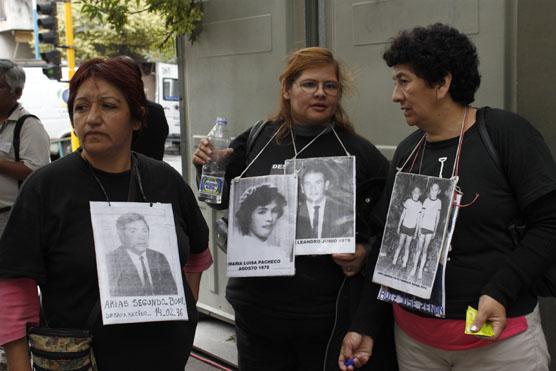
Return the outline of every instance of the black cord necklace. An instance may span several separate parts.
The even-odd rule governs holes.
[[[143,201],[144,202],[148,202],[144,192],[141,175],[138,168],[137,161],[135,153],[131,152],[131,166],[130,183],[128,195],[128,201],[132,201],[133,197],[131,190],[132,188],[132,183],[135,177],[137,179],[137,183],[139,188],[139,192]],[[88,166],[89,170],[105,197],[110,207],[111,206],[111,202],[107,192],[104,186],[101,181],[97,175],[95,170],[90,163],[86,158],[82,157]],[[152,207],[152,201],[151,204]]]

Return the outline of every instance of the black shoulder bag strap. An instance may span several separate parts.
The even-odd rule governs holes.
[[[488,132],[484,116],[485,114],[485,110],[489,108],[486,107],[477,111],[476,119],[479,133],[481,139],[489,155],[496,166],[505,176],[500,158],[497,150]]]
[[[26,119],[30,117],[38,118],[37,116],[30,114],[26,114],[22,116],[17,120],[14,128],[13,137],[14,159],[17,162],[21,161],[20,160],[20,135],[22,127]],[[21,187],[22,181],[18,181],[18,187]]]
[[[262,131],[263,127],[266,122],[265,120],[260,120],[253,125],[249,133],[246,144],[246,159],[248,159],[250,153],[256,140]]]
[[[20,147],[20,135],[22,127],[26,119],[30,117],[39,118],[36,116],[31,114],[27,114],[22,116],[17,120],[17,121],[14,128],[13,137],[13,146],[14,150],[15,162],[20,161],[20,155],[19,151]]]

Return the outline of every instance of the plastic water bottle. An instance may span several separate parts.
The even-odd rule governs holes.
[[[213,127],[210,131],[207,136],[213,147],[213,159],[202,167],[202,173],[199,188],[199,200],[209,203],[220,204],[222,200],[222,194],[224,186],[225,168],[225,162],[217,156],[220,150],[228,148],[230,140],[227,128],[227,119],[222,117],[217,117],[216,121]]]

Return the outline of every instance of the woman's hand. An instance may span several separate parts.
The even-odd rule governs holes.
[[[355,368],[359,368],[367,363],[372,353],[374,342],[372,338],[368,336],[365,336],[355,332],[348,332],[345,336],[342,343],[338,363],[339,368],[343,371],[352,370]]]
[[[198,166],[202,166],[211,161],[220,161],[225,159],[231,155],[234,149],[228,148],[216,151],[210,142],[207,138],[203,138],[199,143],[199,144],[193,155],[192,163]]]
[[[332,254],[332,257],[336,264],[338,264],[342,269],[345,275],[349,277],[353,276],[360,272],[364,264],[366,256],[366,250],[362,244],[356,244],[356,249],[355,253],[348,253]]]
[[[498,301],[487,295],[482,295],[479,300],[478,309],[478,313],[471,328],[471,332],[477,332],[484,325],[485,321],[491,321],[493,328],[494,336],[485,339],[494,341],[498,338],[506,326],[507,320],[505,307],[500,303]]]

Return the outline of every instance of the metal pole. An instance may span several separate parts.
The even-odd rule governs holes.
[[[319,46],[319,32],[318,17],[319,11],[318,0],[305,0],[305,25],[306,47]]]
[[[38,20],[38,16],[36,6],[37,6],[36,1],[37,0],[32,0],[32,13],[33,21],[34,41],[34,45],[35,59],[40,60],[41,58],[39,46],[39,37]]]
[[[71,0],[67,0],[64,4],[65,15],[66,35],[67,57],[68,61],[69,73],[69,80],[73,77],[75,70],[75,55],[73,35],[72,15],[72,11]]]
[[[66,0],[64,4],[65,21],[66,33],[66,40],[68,67],[68,75],[70,81],[75,72],[75,52],[73,42],[73,36],[72,13],[71,0]],[[71,132],[71,144],[72,152],[76,150],[80,147],[79,141],[73,130]]]

